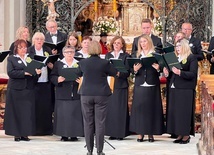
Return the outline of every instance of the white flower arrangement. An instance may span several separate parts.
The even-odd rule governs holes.
[[[157,34],[160,35],[161,34],[163,29],[162,24],[160,17],[158,18],[156,20],[156,17],[153,21],[154,25],[154,29]]]
[[[109,18],[106,16],[103,17],[99,17],[97,21],[97,23],[96,21],[93,25],[93,28],[92,29],[94,33],[100,34],[102,32],[108,33],[112,32],[113,33],[117,33],[118,31],[118,22],[116,21],[117,20],[111,17]]]

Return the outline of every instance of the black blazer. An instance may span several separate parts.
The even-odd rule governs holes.
[[[193,46],[191,48],[192,53],[196,56],[197,60],[200,61],[204,59],[204,56],[202,50],[201,41],[198,39],[192,36],[191,37],[189,41],[190,46],[192,43]]]
[[[173,82],[175,87],[175,88],[190,89],[195,89],[197,82],[198,64],[198,62],[196,58],[192,53],[191,55],[189,55],[186,62],[184,63],[180,62],[180,63],[182,67],[180,76],[175,74],[171,72],[172,75],[170,77],[169,86],[171,86]]]
[[[207,59],[210,63],[211,64],[210,69],[210,74],[214,74],[214,62],[211,62],[212,54],[207,54]],[[208,51],[212,51],[214,48],[214,37],[212,37],[209,44]]]
[[[145,82],[150,85],[160,85],[159,74],[159,72],[151,66],[152,67],[150,67],[146,69],[143,67],[141,67],[135,75],[135,85],[138,86],[144,84],[144,82]]]
[[[58,31],[57,32],[57,42],[58,42],[62,41],[67,40],[67,35],[65,33]],[[51,38],[50,32],[49,32],[45,34],[45,41],[53,43],[52,36]],[[64,58],[63,57],[62,52],[62,50],[60,50],[59,49],[58,54],[60,54],[60,59]]]
[[[151,38],[153,42],[153,44],[156,48],[157,47],[159,48],[155,50],[157,51],[155,52],[162,53],[162,50],[163,46],[160,38],[152,34],[151,33]],[[138,41],[140,37],[139,35],[138,37],[134,38],[134,40],[132,46],[132,51],[131,55],[133,56],[137,53],[138,47]]]
[[[21,90],[26,89],[34,89],[36,83],[38,79],[38,76],[26,76],[25,73],[24,68],[26,67],[25,65],[20,58],[19,58],[14,55],[12,55],[8,57],[7,62],[7,73],[9,77],[9,79],[7,87],[11,89]]]
[[[118,59],[122,59],[122,60],[126,67],[128,71],[128,73],[122,73],[121,71],[119,77],[115,77],[114,89],[115,88],[128,88],[129,84],[128,83],[127,77],[128,78],[130,74],[129,69],[128,63],[126,59],[128,58],[126,57],[130,57],[130,55],[126,53],[120,53],[119,57],[118,58]],[[109,54],[108,52],[105,56],[105,59],[109,60],[110,58],[114,58],[114,57],[111,53],[110,51]]]
[[[79,84],[78,83],[74,81],[64,82],[58,83],[58,77],[60,76],[59,73],[60,69],[62,69],[65,64],[63,62],[59,61],[58,61],[55,63],[50,76],[51,82],[56,86],[55,89],[56,87],[55,95],[55,99],[74,100],[78,100],[80,99],[80,95],[77,93]]]
[[[86,59],[81,60],[79,63],[79,69],[83,76],[83,79],[82,84],[80,90],[80,94],[86,96],[107,96],[111,95],[111,91],[107,81],[107,76],[116,76],[117,72],[117,71],[109,61],[102,59],[97,55],[92,55],[92,56]]]

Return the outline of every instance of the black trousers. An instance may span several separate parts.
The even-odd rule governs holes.
[[[88,151],[93,151],[94,143],[94,133],[96,136],[96,142],[97,152],[101,152],[103,149],[104,139],[105,127],[106,113],[108,98],[110,97],[106,96],[81,96],[81,102],[83,117],[84,124],[84,128],[85,138],[86,144]]]

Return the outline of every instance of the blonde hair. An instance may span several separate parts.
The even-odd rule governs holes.
[[[25,29],[28,29],[28,33],[29,31],[29,30],[27,26],[22,26],[18,28],[16,32],[16,39],[23,39],[22,36],[23,32],[24,34]],[[29,42],[29,37],[27,39]]]
[[[98,55],[102,53],[102,51],[100,43],[98,41],[92,40],[89,45],[88,48],[88,54],[91,55]]]
[[[148,47],[150,51],[154,51],[154,46],[152,40],[150,36],[146,34],[144,34],[140,36],[138,40],[138,50],[136,56],[137,57],[139,57],[141,53],[142,49],[141,44],[140,46],[140,42],[141,38],[143,38],[147,40],[148,42]]]
[[[177,41],[177,43],[179,43],[181,47],[181,51],[179,55],[182,60],[187,58],[191,53],[192,55],[191,49],[189,45],[189,41],[186,39],[184,38]],[[178,55],[177,51],[174,52]]]
[[[41,32],[37,32],[33,35],[32,40],[32,45],[36,44],[35,43],[35,39],[38,38],[43,38],[41,39],[45,40],[45,37],[43,33]]]

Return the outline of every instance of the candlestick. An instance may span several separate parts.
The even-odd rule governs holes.
[[[113,0],[113,11],[116,12],[117,8],[116,0]]]
[[[97,12],[98,8],[98,0],[95,0],[94,3],[94,11]]]

